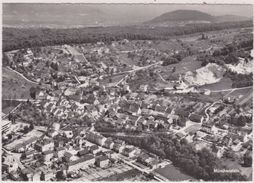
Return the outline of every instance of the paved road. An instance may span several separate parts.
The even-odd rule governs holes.
[[[162,81],[166,82],[167,83],[169,82],[167,81],[162,77],[160,73],[158,73],[158,74]]]
[[[76,81],[77,81],[80,86],[81,84],[81,83],[77,77],[78,76],[74,76]]]
[[[157,63],[146,66],[136,68],[132,70],[126,71],[119,73],[114,74],[111,76],[108,77],[112,77],[118,75],[127,74],[135,72],[141,70],[149,68],[153,66],[161,64],[163,62],[159,61],[161,62],[157,62]],[[115,86],[119,85],[120,83],[124,81],[125,77],[125,75],[123,78],[114,85]]]
[[[205,111],[206,117],[207,115],[206,122],[208,122],[210,118],[210,117],[208,113],[208,110],[216,104],[223,102],[220,100],[218,101],[216,101],[206,108]],[[201,125],[202,125],[202,124],[201,123]]]
[[[253,90],[252,92],[249,93],[248,96],[241,101],[240,100],[239,105],[242,105],[250,100],[251,100],[251,99],[253,95],[253,92],[252,94]]]
[[[4,119],[11,113],[15,112],[18,108],[19,107],[20,107],[22,103],[19,104],[13,109],[8,113],[3,116],[2,118]]]
[[[33,102],[37,101],[41,101],[37,99],[37,100],[32,99],[28,99],[14,98],[16,99],[12,98],[14,99],[3,99],[1,100],[14,101],[25,102],[29,101],[28,100]]]
[[[39,84],[39,83],[32,81],[28,79],[22,74],[17,71],[12,69],[9,67],[6,68],[16,73],[26,80],[27,81],[34,84]]]
[[[105,75],[101,75],[100,78],[101,76],[104,77],[113,77],[114,76],[126,74],[134,72],[145,69],[149,68],[153,66],[155,66],[163,63],[161,62],[163,61],[159,61],[159,62],[149,65],[141,67],[140,67],[130,70],[118,73],[116,73],[112,75],[107,75],[109,74]]]
[[[122,78],[122,79],[115,84],[115,86],[117,86],[122,82],[124,81],[125,77]]]
[[[162,64],[162,61],[159,61],[159,62],[149,65],[141,67],[128,71],[126,71],[130,73],[133,72],[140,70],[146,69],[156,65]]]
[[[138,135],[134,135],[122,133],[116,132],[99,132],[103,135],[107,135],[119,137],[127,137],[142,138],[149,136],[144,134]]]
[[[251,88],[254,86],[248,86],[248,87],[234,88],[229,89],[215,90],[210,92],[220,92],[229,91],[233,91],[245,89]]]

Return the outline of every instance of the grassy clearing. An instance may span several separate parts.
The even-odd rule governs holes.
[[[252,167],[243,167],[236,161],[235,161],[228,159],[223,159],[223,164],[229,168],[227,169],[239,169],[243,175],[246,175],[249,181],[252,180]]]
[[[241,97],[237,102],[238,104],[243,105],[246,103],[249,103],[253,101],[252,99],[253,97],[253,88],[248,89],[247,91],[243,91],[241,94],[241,95],[245,95]]]
[[[232,87],[232,83],[231,79],[227,78],[223,77],[225,78],[222,78],[219,82],[211,84],[204,85],[199,88],[205,89],[208,89],[212,91],[217,90],[231,89]]]
[[[130,67],[134,65],[137,65],[138,60],[137,60],[136,56],[133,61],[130,57],[129,59],[127,53],[120,53],[116,56],[118,56],[118,60],[123,64],[126,64],[128,68],[129,67]]]
[[[2,99],[31,99],[29,92],[29,90],[32,86],[36,86],[36,84],[29,82],[16,73],[12,71],[7,68],[3,67],[2,70]]]
[[[5,114],[7,114],[18,105],[21,103],[17,101],[10,101],[2,100],[2,112]]]
[[[187,57],[186,57],[180,62],[176,64],[172,64],[167,66],[161,66],[160,68],[164,76],[166,75],[166,76],[170,73],[171,73],[173,67],[177,68],[176,69],[174,73],[174,75],[186,73],[188,71],[194,71],[201,67],[201,62],[196,61],[196,56],[189,56]]]
[[[234,91],[227,96],[229,96],[242,98],[247,95],[251,92],[252,92],[252,88],[244,88],[246,89],[242,89]]]

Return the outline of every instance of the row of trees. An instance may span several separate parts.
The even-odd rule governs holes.
[[[250,40],[241,41],[239,44],[233,44],[227,45],[221,49],[217,50],[214,51],[212,55],[208,54],[202,54],[197,57],[197,60],[203,63],[200,64],[203,66],[204,66],[208,64],[209,63],[215,63],[219,65],[230,64],[238,64],[239,62],[238,56],[239,57],[245,58],[245,60],[247,63],[249,58],[250,59],[252,58],[249,52],[247,51],[246,53],[245,48],[253,48],[252,41],[253,43],[253,39]]]
[[[70,44],[93,43],[93,42],[102,41],[106,43],[110,43],[112,41],[124,39],[135,40],[145,40],[162,39],[166,39],[170,36],[182,35],[208,31],[220,30],[229,28],[248,27],[252,26],[252,21],[245,21],[243,22],[230,22],[226,23],[204,24],[193,24],[187,25],[183,27],[176,27],[168,29],[167,27],[157,27],[153,29],[149,29],[145,26],[132,26],[122,27],[118,26],[110,27],[102,27],[84,28],[76,29],[78,28],[68,29],[50,29],[46,28],[30,29],[3,28],[3,51],[8,51],[23,48],[27,48],[39,46],[57,45]]]
[[[228,120],[227,122],[236,126],[243,127],[247,124],[245,123],[251,123],[252,121],[252,115],[251,117],[242,115],[232,115]]]
[[[243,48],[247,49],[248,48],[253,48],[253,38],[249,40],[245,40],[238,43],[234,43],[227,45],[223,48],[219,50],[215,50],[213,54],[213,56],[221,56],[219,55],[225,56],[231,53],[236,52],[241,49]]]
[[[200,61],[202,66],[204,66],[208,64],[209,63],[215,63],[224,67],[226,63],[227,64],[231,64],[235,65],[239,63],[239,58],[237,57],[241,57],[245,59],[244,61],[247,62],[252,58],[249,51],[245,51],[245,48],[253,48],[252,41],[253,43],[253,39],[245,41],[247,40],[242,41],[237,44],[233,44],[227,45],[223,48],[219,50],[214,51],[213,55],[206,54],[202,54],[197,57],[197,60]],[[253,83],[253,75],[252,73],[248,74],[241,74],[231,71],[228,68],[226,72],[223,77],[227,77],[231,79],[233,83],[232,82],[232,87],[236,88],[241,87],[251,86]]]
[[[178,139],[174,138],[165,135],[153,136],[146,138],[121,138],[128,143],[138,146],[161,157],[162,158],[166,158],[171,160],[175,166],[179,167],[182,171],[198,179],[202,179],[208,181],[228,181],[232,180],[237,181],[243,181],[247,178],[239,173],[225,173],[223,174],[214,172],[215,169],[221,169],[225,168],[220,160],[213,154],[209,150],[205,149],[199,150],[201,151],[196,151],[193,147],[184,140],[179,141]]]
[[[253,84],[253,75],[252,73],[248,74],[239,74],[235,72],[229,71],[228,69],[224,75],[224,77],[227,77],[231,79],[233,83],[232,82],[232,87],[235,88],[243,87],[252,86]]]

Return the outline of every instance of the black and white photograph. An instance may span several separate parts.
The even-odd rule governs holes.
[[[202,182],[219,181],[234,182],[243,181],[252,182],[253,131],[253,4],[179,3],[160,3],[155,0],[150,3],[116,3],[26,2],[2,2],[2,34],[1,109],[1,182],[25,181],[34,182],[40,181],[83,182],[111,181],[132,182]]]

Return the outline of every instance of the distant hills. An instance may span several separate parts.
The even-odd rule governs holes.
[[[169,21],[213,21],[213,16],[210,15],[206,13],[200,12],[202,11],[190,10],[175,10],[177,11],[168,12],[161,15],[157,17],[148,22],[151,23],[155,23]]]
[[[96,5],[97,4],[55,3],[44,4],[36,3],[3,3],[3,15],[2,13],[3,20],[3,27],[26,28],[39,28],[37,27],[46,28],[71,28],[94,27],[125,26],[145,26],[162,25],[167,26],[174,25],[172,26],[184,25],[190,23],[209,23],[214,22],[237,21],[241,21],[249,18],[231,15],[231,11],[235,13],[237,9],[232,6],[224,7],[226,6],[213,6],[214,9],[221,9],[217,13],[213,13],[212,8],[205,7],[201,4],[200,7],[193,6],[194,9],[184,10],[182,9],[191,8],[191,6],[177,5],[135,5],[135,6],[126,4],[120,5],[108,5],[104,4]],[[251,9],[247,7],[247,11],[241,7],[241,12],[246,11],[248,15]],[[219,15],[224,15],[224,10],[227,15],[223,16],[216,16]],[[238,11],[237,15],[241,15]],[[169,12],[167,13],[161,14],[164,12]]]
[[[241,21],[250,20],[250,18],[241,16],[231,15],[217,16],[213,16],[209,14],[200,11],[194,10],[175,10],[177,11],[168,12],[161,15],[151,20],[144,23],[144,24],[149,25],[169,25],[173,23],[180,23],[180,22],[184,24],[185,23],[207,23],[226,22],[230,22]]]
[[[251,20],[251,18],[246,17],[242,16],[230,15],[225,15],[223,16],[216,16],[215,18],[216,22],[227,22],[242,21]]]

